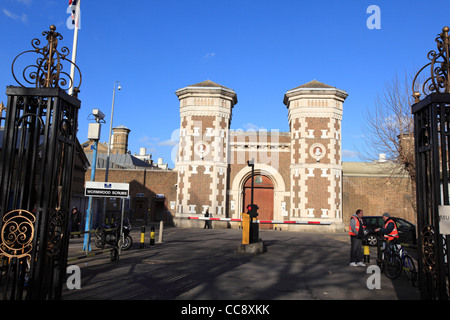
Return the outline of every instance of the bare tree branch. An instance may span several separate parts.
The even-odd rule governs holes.
[[[409,176],[411,184],[411,191],[415,196],[415,175],[414,136],[413,134],[414,128],[413,116],[411,111],[411,107],[414,103],[414,99],[412,95],[411,86],[413,78],[406,73],[402,82],[396,74],[392,82],[387,86],[382,94],[378,95],[374,108],[367,110],[364,116],[365,120],[363,127],[365,138],[365,143],[367,147],[364,152],[359,152],[360,156],[367,161],[386,161],[393,165],[383,167],[384,169],[388,168],[390,177],[397,177],[406,173]],[[415,211],[415,203],[412,204]],[[384,158],[379,157],[384,154]]]

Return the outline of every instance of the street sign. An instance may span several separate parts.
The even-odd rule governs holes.
[[[102,197],[114,197],[125,198],[129,196],[129,183],[118,183],[104,182],[86,181],[85,186],[85,196]]]
[[[449,235],[450,233],[450,206],[446,205],[440,205],[438,206],[439,214],[439,225],[440,233],[444,235]]]

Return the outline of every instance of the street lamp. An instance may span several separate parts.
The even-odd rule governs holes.
[[[111,147],[111,138],[113,122],[113,117],[115,100],[115,96],[116,84],[118,84],[117,90],[121,90],[121,85],[119,81],[114,81],[113,96],[112,101],[111,116],[109,132],[108,141],[108,146],[106,164],[105,178],[105,182],[108,182],[109,166],[110,155]],[[106,213],[106,198],[104,199],[103,208],[103,220],[105,219]]]

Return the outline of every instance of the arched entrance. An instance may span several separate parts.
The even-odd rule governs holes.
[[[258,214],[259,212],[258,220],[273,220],[274,196],[274,186],[270,178],[264,175],[255,174],[254,179],[254,189],[253,202],[259,207]],[[251,177],[249,177],[244,184],[243,201],[243,212],[247,212],[246,208],[251,202]],[[259,229],[272,229],[274,225],[270,224],[261,224]]]

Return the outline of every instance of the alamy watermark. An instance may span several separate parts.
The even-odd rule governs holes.
[[[280,153],[285,146],[280,140],[281,133],[278,129],[266,130],[250,130],[246,131],[240,130],[219,129],[204,127],[201,121],[194,121],[192,130],[183,128],[174,130],[171,136],[171,141],[173,141],[173,146],[171,154],[171,159],[174,163],[181,162],[188,162],[198,160],[220,163],[235,164],[246,164],[248,160],[254,159],[256,163],[269,165],[278,171]]]
[[[69,30],[71,30],[75,29],[76,26],[76,24],[78,29],[81,29],[81,8],[79,7],[76,8],[77,11],[73,10],[75,9],[71,7],[73,6],[69,6],[66,11],[69,15],[69,16],[66,21],[66,25]]]
[[[375,5],[371,5],[367,8],[366,13],[371,15],[367,18],[366,24],[367,28],[371,30],[376,29],[381,29],[381,10],[379,6]]]
[[[69,274],[66,281],[66,285],[69,290],[77,289],[81,289],[81,269],[76,265],[69,265],[66,270],[66,274]]]
[[[371,290],[376,289],[381,289],[381,269],[376,265],[371,265],[367,268],[366,273],[368,274],[372,274],[367,278],[366,283],[367,288]]]

